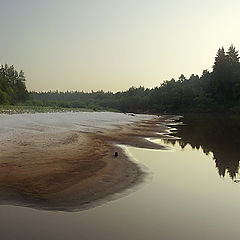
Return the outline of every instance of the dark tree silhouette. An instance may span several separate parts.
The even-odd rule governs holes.
[[[41,92],[30,92],[31,100],[27,101],[26,104],[46,106],[71,107],[78,108],[91,108],[95,110],[108,109],[115,109],[124,112],[167,113],[210,112],[217,112],[240,113],[240,65],[238,52],[232,44],[226,53],[223,47],[218,49],[212,71],[204,70],[201,76],[192,74],[188,80],[182,73],[178,80],[172,79],[168,81],[164,81],[160,86],[151,89],[147,89],[143,87],[132,87],[125,91],[115,93],[100,91],[85,93],[81,91],[71,91],[61,92],[57,91]],[[28,93],[26,89],[24,73],[21,71],[18,73],[13,66],[9,67],[6,65],[0,67],[0,104],[8,103],[13,104],[20,102],[26,101],[28,97]]]
[[[197,149],[202,148],[203,152],[208,155],[211,151],[217,170],[220,176],[223,177],[227,174],[233,179],[235,178],[239,170],[240,152],[239,146],[240,142],[240,138],[237,136],[240,132],[240,124],[239,117],[227,117],[222,115],[218,116],[208,115],[201,115],[198,114],[194,115],[186,115],[183,120],[186,125],[179,126],[176,136],[182,139],[178,140],[168,140],[167,142],[173,143],[178,142],[182,148],[189,144],[193,148]]]
[[[15,104],[19,102],[23,102],[27,100],[28,98],[28,92],[25,85],[25,78],[24,73],[22,70],[18,73],[14,68],[13,66],[8,67],[7,63],[5,66],[1,65],[0,70],[0,104]]]

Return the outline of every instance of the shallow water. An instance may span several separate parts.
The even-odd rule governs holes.
[[[169,146],[171,150],[150,150],[127,147],[126,151],[138,162],[146,167],[149,174],[145,182],[135,191],[124,197],[95,208],[75,213],[41,211],[28,208],[11,206],[0,206],[0,239],[112,239],[161,239],[166,240],[185,239],[238,239],[240,232],[239,226],[240,196],[240,184],[233,182],[238,180],[239,151],[226,158],[227,154],[234,150],[225,144],[232,141],[235,151],[237,142],[231,139],[226,139],[220,136],[227,130],[226,126],[217,132],[213,125],[208,125],[212,130],[209,136],[203,135],[208,131],[199,127],[193,129],[189,121],[187,126],[180,127],[176,135],[183,139],[176,141],[153,140]],[[236,124],[232,124],[233,131],[236,135]],[[228,134],[226,137],[231,138]]]

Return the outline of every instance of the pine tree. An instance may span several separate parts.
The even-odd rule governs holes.
[[[239,64],[239,59],[238,52],[232,44],[229,48],[226,56],[227,56],[228,61],[231,65],[238,64]]]
[[[213,71],[215,72],[221,69],[223,68],[221,67],[224,67],[227,61],[227,57],[224,49],[223,47],[221,48],[219,48],[217,54],[215,58],[215,62],[213,66]]]

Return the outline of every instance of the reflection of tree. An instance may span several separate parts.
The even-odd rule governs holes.
[[[227,170],[231,178],[234,178],[238,172],[239,167],[240,155],[240,139],[238,135],[240,132],[240,117],[229,117],[198,116],[194,116],[189,116],[184,118],[183,122],[187,125],[178,127],[177,136],[181,138],[180,140],[169,140],[170,143],[178,142],[183,149],[188,143],[192,148],[202,148],[205,154],[213,153],[213,159],[215,160],[216,166],[218,170],[219,175],[224,177]]]

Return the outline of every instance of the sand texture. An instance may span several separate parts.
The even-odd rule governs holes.
[[[111,115],[112,120],[107,122],[95,115],[96,119],[90,119],[86,122],[79,120],[77,127],[74,128],[67,120],[67,113],[64,113],[64,121],[58,120],[59,122],[52,126],[45,119],[45,123],[33,121],[29,124],[24,121],[24,116],[20,116],[23,120],[19,122],[17,127],[15,122],[8,122],[6,116],[2,117],[4,120],[0,128],[2,135],[0,139],[0,204],[10,204],[30,207],[39,209],[69,211],[77,211],[95,206],[113,198],[113,194],[120,192],[142,181],[144,173],[141,169],[135,162],[131,161],[119,144],[152,149],[163,149],[164,147],[147,140],[146,138],[167,138],[166,134],[168,129],[167,124],[175,117],[171,116],[164,116],[158,117],[150,116],[132,117],[121,115],[123,120],[116,122],[115,117],[119,120],[118,115]],[[118,152],[118,157],[114,156],[114,152]],[[49,114],[48,118],[55,117]],[[76,125],[77,119],[73,119]],[[85,127],[81,128],[82,123]],[[33,116],[26,116],[29,118]]]

